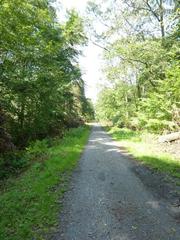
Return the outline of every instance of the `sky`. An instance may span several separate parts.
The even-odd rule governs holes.
[[[98,87],[100,84],[102,77],[102,75],[100,69],[101,63],[101,59],[100,55],[102,54],[102,49],[101,49],[95,45],[90,42],[89,42],[88,46],[84,48],[83,55],[85,56],[80,57],[80,64],[82,71],[83,75],[83,79],[85,82],[85,91],[86,97],[91,98],[93,102],[96,102],[97,98],[98,91]],[[61,4],[67,9],[75,8],[82,16],[85,13],[86,5],[88,1],[89,0],[57,0],[56,2]],[[58,7],[57,9],[57,15],[58,13]]]

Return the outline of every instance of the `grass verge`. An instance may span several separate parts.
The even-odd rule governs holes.
[[[60,208],[59,200],[62,196],[64,192],[67,179],[66,175],[69,175],[77,164],[79,158],[85,144],[86,144],[91,127],[85,126],[79,128],[70,130],[63,139],[57,139],[51,147],[44,150],[45,152],[42,153],[44,157],[39,160],[34,162],[29,169],[18,178],[10,178],[3,187],[1,185],[0,196],[0,240],[43,240],[47,233],[54,230],[53,229],[56,225]]]
[[[175,158],[170,155],[156,151],[154,147],[152,142],[150,140],[150,135],[146,134],[147,133],[138,132],[127,129],[121,129],[117,127],[106,127],[106,129],[112,136],[115,140],[120,141],[121,145],[127,149],[136,159],[142,162],[150,167],[155,169],[159,171],[167,173],[174,177],[178,178],[177,182],[179,185],[180,181],[180,160],[175,159]],[[149,137],[149,142],[148,140]]]

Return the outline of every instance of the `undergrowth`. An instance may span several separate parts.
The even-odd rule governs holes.
[[[79,128],[68,131],[63,139],[56,139],[52,141],[38,141],[27,149],[27,154],[29,158],[33,162],[29,168],[18,177],[12,177],[1,182],[0,197],[0,240],[43,240],[47,233],[51,232],[56,225],[60,208],[59,200],[66,189],[66,184],[68,177],[72,170],[76,165],[85,144],[88,138],[90,129],[87,125]]]

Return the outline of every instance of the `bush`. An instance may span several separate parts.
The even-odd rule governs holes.
[[[47,152],[48,147],[53,144],[51,139],[44,139],[46,140],[39,141],[39,140],[30,144],[30,146],[25,150],[27,151],[20,151],[18,150],[10,151],[0,155],[0,179],[6,178],[10,176],[11,175],[19,173],[24,169],[30,165],[32,161],[37,161],[41,162],[46,159],[48,155]]]
[[[37,156],[37,157],[44,152],[46,152],[48,148],[48,140],[46,139],[42,140],[38,140],[30,144],[30,146],[26,148],[27,154],[35,156]]]
[[[5,178],[12,174],[17,173],[23,169],[28,166],[28,160],[25,156],[23,151],[12,151],[14,152],[9,152],[5,153],[0,156],[0,179]]]
[[[46,160],[49,155],[48,154],[48,148],[53,145],[53,140],[49,139],[46,139],[42,140],[38,140],[30,144],[30,146],[26,148],[26,158],[29,159],[30,162],[35,161],[44,162],[42,161]]]
[[[157,133],[161,133],[166,130],[172,131],[173,130],[175,125],[174,124],[172,121],[161,120],[155,119],[149,119],[149,120],[145,126],[145,128],[151,132]]]

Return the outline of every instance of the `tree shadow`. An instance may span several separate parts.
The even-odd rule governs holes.
[[[140,156],[136,157],[137,159],[146,164],[150,167],[156,170],[163,172],[169,173],[173,176],[180,179],[180,164],[178,162],[174,161],[167,160],[169,159],[165,157],[158,157],[143,155],[144,156]]]

